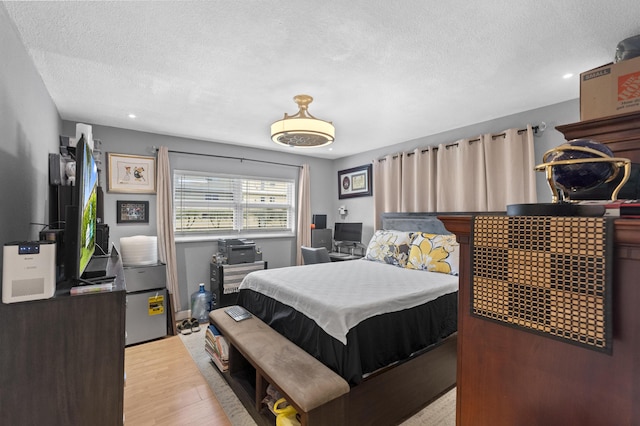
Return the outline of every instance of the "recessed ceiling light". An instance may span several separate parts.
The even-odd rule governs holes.
[[[564,79],[568,79],[574,76],[573,75],[572,73],[568,73],[564,75],[563,76]]]
[[[134,119],[136,118],[136,115],[132,113],[128,115],[129,118]]]
[[[328,150],[331,151],[334,149],[331,147],[329,147]]]

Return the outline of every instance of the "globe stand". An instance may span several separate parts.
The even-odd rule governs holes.
[[[598,150],[583,146],[575,146],[572,142],[582,142],[576,140],[555,148],[544,154],[543,159],[544,163],[536,166],[535,171],[545,171],[547,181],[552,193],[552,203],[520,204],[507,205],[507,215],[512,216],[575,216],[594,217],[603,216],[607,210],[604,204],[582,204],[571,201],[567,196],[566,186],[559,185],[554,177],[554,167],[571,166],[579,164],[611,163],[611,172],[609,176],[604,182],[610,182],[618,175],[620,167],[624,169],[624,175],[621,181],[613,191],[611,195],[610,201],[615,201],[620,190],[628,180],[631,172],[631,163],[628,159],[609,156]],[[554,154],[566,151],[580,152],[593,156],[588,158],[552,159]]]

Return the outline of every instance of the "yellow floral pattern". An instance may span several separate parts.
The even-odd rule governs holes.
[[[390,230],[378,230],[371,239],[366,252],[365,258],[369,260],[381,262],[401,267],[405,267],[407,263],[409,250],[410,233],[406,232]]]
[[[456,242],[455,235],[443,235],[418,232],[412,233],[409,248],[409,256],[406,267],[410,269],[424,270],[449,274],[458,275],[459,250],[459,244]]]

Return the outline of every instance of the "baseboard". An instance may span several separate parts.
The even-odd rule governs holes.
[[[191,312],[190,310],[186,310],[184,311],[179,311],[175,313],[175,316],[176,322],[180,322],[185,319],[187,319],[191,317]]]
[[[186,310],[184,311],[180,311],[175,313],[175,318],[177,324],[185,319],[187,319],[191,318],[191,310]]]

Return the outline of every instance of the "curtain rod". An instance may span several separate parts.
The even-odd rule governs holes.
[[[542,133],[546,128],[546,123],[542,122],[540,125],[532,126],[532,129],[535,136],[538,132]],[[434,146],[421,150],[421,153],[424,153],[430,150],[437,151],[438,147]],[[506,133],[500,133],[502,134],[492,135],[492,140],[497,138],[506,136]],[[447,148],[458,146],[458,142],[445,145],[445,148],[449,149]],[[480,141],[480,137],[476,139],[469,140],[469,143],[472,143]],[[525,129],[519,129],[517,134],[527,131],[526,127]],[[408,156],[415,155],[412,151],[405,154]],[[378,161],[384,161],[387,159],[383,157],[378,159]],[[398,157],[397,155],[392,157],[394,159]]]
[[[506,136],[506,133],[499,133],[501,134],[492,135],[492,140],[493,140],[499,137],[502,137]],[[445,145],[445,148],[449,148],[451,147],[458,146],[458,142],[454,143],[453,143]],[[533,126],[532,129],[534,134],[538,133],[539,126]],[[475,139],[469,140],[469,143],[472,143],[480,141],[480,137]],[[520,129],[516,132],[519,134],[528,130],[526,129]],[[427,149],[420,151],[423,153],[427,151],[429,149]],[[435,147],[431,149],[437,150],[439,148]]]
[[[275,165],[300,168],[303,166],[298,165],[261,160],[247,158],[241,157],[227,156],[211,154],[199,153],[190,152],[173,150],[168,150],[169,153],[192,155],[211,157],[227,159],[233,159],[241,161],[241,162],[246,161],[256,162]],[[153,149],[157,152],[160,148],[153,145]]]
[[[499,133],[496,135],[491,135],[491,139],[495,139],[506,136],[508,134],[504,133]],[[531,127],[531,131],[532,129],[534,135],[538,134],[538,130],[541,126],[535,126]],[[453,146],[458,146],[458,142],[454,142],[444,146],[446,148],[450,148]],[[480,138],[476,138],[478,139],[471,139],[468,143],[480,142]],[[522,133],[527,131],[527,129],[520,129],[519,131],[518,129],[518,134]],[[433,149],[437,151],[439,147],[435,147],[431,149]],[[423,149],[422,151],[423,153],[429,150],[427,149]],[[539,131],[542,133],[543,130]]]

